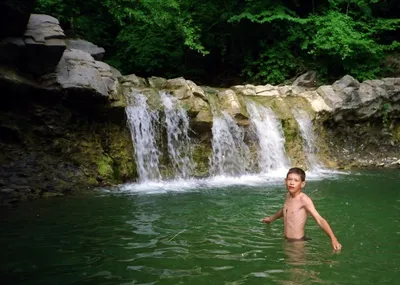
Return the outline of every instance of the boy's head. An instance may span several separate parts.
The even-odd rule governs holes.
[[[296,174],[300,176],[302,182],[305,181],[306,175],[304,171],[300,168],[294,167],[295,168],[290,168],[287,174],[287,178],[286,176],[287,179],[290,174]]]
[[[306,183],[305,180],[305,173],[302,169],[298,168],[290,168],[288,172],[285,181],[286,187],[289,193],[293,196],[294,196],[300,193],[303,188],[304,188]]]

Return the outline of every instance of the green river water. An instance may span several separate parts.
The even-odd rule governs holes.
[[[318,212],[327,219],[343,247],[341,253],[334,253],[331,248],[330,240],[310,217],[306,227],[306,234],[313,239],[307,242],[289,243],[283,240],[283,225],[280,220],[268,226],[260,222],[263,217],[275,213],[282,205],[285,192],[283,178],[273,183],[252,183],[241,185],[197,187],[188,188],[177,186],[179,191],[138,191],[134,192],[96,191],[90,194],[29,202],[12,209],[1,209],[0,266],[1,284],[91,284],[95,285],[162,284],[321,284],[400,284],[400,170],[375,170],[350,173],[309,181],[305,191],[313,200]]]

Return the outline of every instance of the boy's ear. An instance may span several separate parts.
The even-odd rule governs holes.
[[[306,181],[303,181],[301,184],[301,188],[304,188],[306,184]]]

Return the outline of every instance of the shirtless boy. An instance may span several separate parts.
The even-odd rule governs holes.
[[[289,241],[298,241],[305,240],[305,232],[304,228],[309,213],[331,239],[333,250],[340,250],[342,247],[336,238],[331,228],[326,220],[322,217],[320,215],[315,208],[311,199],[305,194],[301,192],[306,183],[305,178],[305,172],[299,168],[291,168],[288,172],[285,181],[286,187],[288,192],[286,196],[284,204],[282,208],[272,216],[264,218],[262,221],[268,224],[283,216],[284,228],[284,236]]]

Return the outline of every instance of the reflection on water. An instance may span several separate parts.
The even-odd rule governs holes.
[[[322,263],[328,263],[331,268],[336,262],[332,260],[329,260],[329,255],[327,254],[322,256],[311,252],[312,241],[301,241],[289,242],[285,240],[283,243],[284,252],[286,256],[286,261],[289,268],[287,271],[288,273],[288,280],[281,280],[280,284],[287,285],[318,284],[332,284],[328,282],[321,279],[320,275],[320,271],[315,269],[324,264]],[[314,269],[310,266],[313,265]],[[337,251],[336,254],[340,254]]]
[[[287,263],[290,265],[305,265],[307,260],[306,259],[307,252],[306,241],[301,241],[289,242],[285,240],[283,243],[284,251],[285,254],[287,259]]]
[[[308,269],[304,267],[300,267],[300,265],[307,265],[307,249],[305,241],[299,241],[297,242],[285,242],[284,245],[285,253],[288,259],[287,261],[289,265],[292,265],[289,270],[290,281],[282,280],[282,284],[286,285],[290,284],[292,285],[303,284],[308,281],[312,281],[312,283],[321,283],[321,279],[318,276],[319,272]]]

